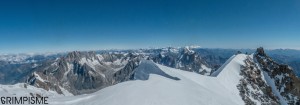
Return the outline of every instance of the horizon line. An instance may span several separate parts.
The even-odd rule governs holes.
[[[153,49],[170,48],[168,47],[175,48],[180,48],[187,47],[187,46],[176,46],[178,47],[171,46],[168,46],[164,47],[152,47],[136,48],[112,48],[96,49],[81,49],[67,50],[63,51],[59,50],[55,51],[44,51],[28,52],[24,52],[8,53],[4,53],[0,52],[0,55],[18,55],[22,54],[27,55],[37,55],[50,54],[50,55],[52,54],[67,53],[75,51],[85,52],[94,51],[103,51],[107,50],[105,51],[114,50],[131,50],[148,49]],[[260,47],[254,48],[228,48],[212,47],[202,47],[200,46],[195,49],[223,49],[240,50],[254,50]],[[264,50],[295,50],[300,51],[300,49],[292,48],[267,48],[262,46],[260,46],[264,48]],[[194,46],[196,45],[192,45],[188,46],[188,47]]]

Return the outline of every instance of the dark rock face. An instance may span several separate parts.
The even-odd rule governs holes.
[[[254,102],[257,101],[258,101],[263,104],[268,105],[280,105],[278,97],[276,97],[272,91],[271,87],[264,81],[262,75],[263,75],[258,66],[254,63],[253,59],[248,56],[246,60],[243,62],[245,62],[245,66],[242,66],[240,75],[243,77],[245,77],[240,80],[240,84],[236,87],[240,90],[240,95],[244,101],[246,105],[253,105],[258,104]]]
[[[155,56],[152,58],[151,58],[154,62],[167,66],[172,67],[176,67],[176,60],[178,55],[176,53],[172,53],[171,52],[167,53],[164,55],[160,53],[156,56]]]
[[[262,56],[266,56],[266,55],[264,51],[263,47],[261,47],[257,48],[257,52],[256,50],[257,55]]]
[[[299,97],[299,87],[300,89],[299,82],[300,84],[299,78],[296,77],[293,71],[288,65],[280,64],[272,60],[265,52],[262,47],[257,49],[257,51],[252,55],[248,55],[244,66],[241,66],[241,71],[240,75],[244,78],[241,78],[240,83],[237,87],[240,91],[240,95],[244,101],[246,105],[252,105],[259,104],[255,102],[261,103],[264,105],[275,105],[284,104],[295,105],[299,105],[300,102]]]
[[[132,59],[138,56],[119,54],[97,54],[94,52],[82,52],[74,51],[65,56],[51,62],[50,62],[44,66],[41,66],[35,69],[37,70],[32,74],[33,76],[28,77],[27,82],[32,85],[43,88],[47,90],[53,90],[59,93],[63,93],[64,89],[71,93],[75,95],[89,93],[94,92],[105,87],[118,83],[125,80],[122,80],[114,77],[113,75],[118,75],[127,76],[128,74],[122,72],[125,71],[131,71],[138,65],[138,60],[133,64],[137,64],[132,66]]]
[[[260,67],[261,67],[262,71],[266,72],[269,77],[273,80],[274,80],[275,84],[277,90],[284,99],[288,101],[289,104],[294,105],[299,104],[299,98],[296,97],[300,97],[300,80],[295,74],[291,68],[287,65],[281,64],[279,64],[275,62],[269,57],[265,54],[263,48],[258,48],[257,51],[254,56]]]
[[[164,52],[160,52],[157,56],[152,56],[148,59],[151,59],[156,63],[164,65],[170,67],[188,71],[195,72],[204,75],[209,75],[211,74],[213,70],[212,67],[207,64],[204,59],[201,58],[200,54],[187,47],[181,49],[177,52],[172,52],[172,48],[169,48],[168,51]]]
[[[191,49],[185,48],[181,53],[180,58],[179,56],[178,61],[177,68],[185,70],[192,71],[200,73],[199,69],[201,69],[201,64],[202,64],[206,63],[200,59],[202,58],[195,52],[190,50]]]
[[[114,72],[113,78],[114,82],[113,80],[113,84],[115,84],[126,81],[131,80],[133,80],[134,72],[134,71],[139,65],[140,59],[136,58],[131,60],[125,65],[125,67],[115,73]]]

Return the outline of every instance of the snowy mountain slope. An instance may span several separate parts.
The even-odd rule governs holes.
[[[123,50],[101,50],[97,52],[92,51],[88,52],[84,51],[74,51],[67,53],[50,54],[21,56],[22,54],[0,56],[0,84],[9,84],[22,83],[25,81],[29,84],[46,89],[54,90],[61,94],[61,90],[59,86],[69,91],[75,95],[94,92],[105,87],[113,85],[120,82],[126,81],[130,79],[130,71],[137,67],[140,59],[147,59],[166,66],[179,69],[198,73],[204,75],[210,75],[216,68],[212,67],[211,64],[207,64],[205,60],[200,57],[201,54],[194,51],[197,47],[182,47],[176,48],[170,47],[154,49]],[[34,81],[37,74],[41,79],[45,79],[47,83],[44,81]]]
[[[126,67],[128,62],[134,59],[139,56],[127,54],[129,55],[117,54],[97,54],[94,52],[83,52],[75,51],[69,53],[65,56],[57,59],[41,66],[36,67],[34,72],[25,79],[28,84],[47,90],[51,90],[56,91],[60,94],[63,94],[63,90],[66,90],[75,95],[91,93],[99,90],[108,86],[115,84],[115,82],[113,76],[115,72]]]
[[[6,96],[4,97],[13,96],[40,96],[52,98],[57,97],[62,97],[65,95],[58,94],[54,91],[48,91],[41,88],[37,88],[33,86],[28,85],[24,83],[17,83],[19,84],[9,85],[0,85],[0,96]]]
[[[150,75],[153,74],[160,75],[164,77],[176,80],[180,80],[178,78],[174,77],[173,77],[169,75],[159,68],[156,64],[151,61],[144,60],[140,62],[142,63],[135,69],[135,74],[134,72],[133,79],[136,80],[148,80]]]
[[[84,91],[76,96],[53,97],[49,99],[50,104],[65,105],[100,105],[150,105],[154,104],[165,105],[186,105],[197,105],[201,104],[210,105],[239,105],[243,104],[250,105],[297,105],[300,103],[299,98],[299,93],[300,79],[296,77],[289,66],[277,63],[265,54],[262,48],[258,48],[256,53],[250,55],[238,54],[232,56],[216,71],[209,76],[199,75],[200,73],[194,70],[208,69],[202,59],[198,54],[191,50],[187,49],[176,51],[169,48],[164,50],[164,53],[159,53],[157,57],[148,55],[147,51],[141,50],[140,53],[107,53],[97,54],[94,52],[74,52],[70,53],[65,57],[60,58],[43,66],[38,66],[36,69],[28,79],[28,83],[40,88],[36,90],[46,89],[42,91],[51,94],[55,91],[62,95],[68,95],[64,93]],[[15,92],[27,93],[34,92],[34,89],[24,89],[20,84],[21,88]],[[10,89],[3,85],[4,89],[0,90],[0,93],[6,94],[10,91],[14,91],[14,88]],[[181,66],[186,69],[179,68],[175,69],[173,64]],[[181,52],[179,56],[172,52]],[[13,95],[19,96],[21,94],[11,93]],[[98,85],[102,90],[99,91]],[[190,70],[188,68],[195,68]]]
[[[64,104],[81,105],[79,104],[92,105],[96,105],[100,104],[107,105],[152,105],[156,104],[163,105],[217,105],[275,105],[279,104],[286,105],[288,104],[293,105],[298,105],[297,102],[299,103],[297,97],[290,95],[295,101],[294,103],[290,103],[290,99],[285,98],[284,94],[278,93],[277,88],[274,84],[275,80],[271,79],[254,59],[255,54],[248,55],[242,54],[232,56],[213,76],[207,76],[196,74],[198,73],[184,71],[156,64],[150,61],[143,61],[134,71],[134,80],[120,83],[103,89],[97,92],[87,95],[71,96],[73,97],[55,98],[51,99],[52,104],[60,105]]]
[[[62,90],[66,90],[75,95],[85,94],[94,92],[106,87],[125,81],[132,80],[131,76],[135,68],[139,66],[139,61],[147,59],[154,62],[170,67],[197,73],[204,75],[210,75],[213,70],[204,60],[202,60],[198,53],[197,53],[188,47],[182,48],[172,48],[170,47],[165,49],[155,49],[133,50],[130,52],[126,51],[112,52],[107,52],[97,53],[92,51],[88,52],[80,51],[74,51],[67,54],[54,60],[51,60],[31,69],[28,73],[24,78],[18,80],[22,82],[25,81],[29,84],[34,86],[48,90],[53,90],[60,94],[63,94]],[[39,81],[43,79],[47,81]],[[40,79],[35,78],[40,76]]]
[[[157,104],[162,105],[200,105],[240,105],[244,103],[240,96],[239,97],[239,92],[236,86],[239,82],[240,77],[239,74],[240,65],[244,65],[242,61],[247,57],[241,54],[235,56],[224,68],[220,74],[216,77],[212,77],[200,75],[196,73],[184,71],[164,66],[148,61],[144,61],[139,66],[147,65],[147,67],[137,68],[135,76],[139,76],[143,77],[149,75],[149,78],[145,80],[139,80],[129,81],[117,84],[103,89],[97,92],[90,94],[86,95],[82,95],[60,98],[51,98],[49,102],[50,104],[69,105],[121,105],[153,105]],[[156,72],[148,72],[150,68],[156,70],[151,70]],[[169,76],[176,78],[178,78],[178,80],[170,78]]]

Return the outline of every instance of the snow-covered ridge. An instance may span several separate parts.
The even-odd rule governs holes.
[[[233,56],[228,59],[220,68],[211,74],[211,76],[214,76],[215,77],[219,75],[219,73],[223,72],[222,71],[227,65],[228,64],[232,61],[235,56],[234,54]]]
[[[1,95],[13,95],[16,93],[9,93],[12,91],[19,90],[19,92],[23,94],[17,94],[17,96],[25,94],[36,93],[45,95],[50,96],[49,100],[49,104],[56,105],[125,105],[151,105],[155,104],[164,105],[210,105],[218,105],[222,104],[231,105],[240,105],[244,103],[240,97],[237,89],[235,86],[237,85],[239,77],[235,77],[229,74],[230,72],[238,74],[239,65],[241,65],[240,60],[244,59],[246,55],[237,55],[231,62],[226,65],[220,74],[216,77],[205,76],[192,72],[185,71],[164,66],[155,63],[151,61],[143,60],[139,67],[135,69],[134,80],[120,83],[103,89],[94,93],[84,95],[72,96],[65,96],[61,97],[52,91],[47,91],[40,88],[36,88],[31,86],[27,86],[30,88],[17,87],[21,85],[12,86],[15,88],[5,88],[0,91]]]
[[[253,60],[253,55],[238,54],[233,56],[218,70],[211,76],[200,75],[194,72],[190,72],[172,68],[157,64],[149,60],[142,60],[139,66],[134,71],[132,76],[135,79],[110,86],[94,93],[82,95],[73,96],[55,97],[49,98],[49,103],[53,105],[121,105],[151,105],[155,104],[164,105],[213,105],[242,105],[249,102],[245,101],[244,97],[242,98],[239,86],[243,85],[240,81],[251,77],[252,76],[246,77],[242,74],[246,72],[256,72],[262,68],[257,67],[255,69],[246,69],[245,67],[251,68],[251,65],[258,65]],[[251,92],[259,92],[254,94],[246,95],[255,104],[267,103],[255,98],[255,94],[261,94],[262,98],[266,98],[265,93],[261,88],[252,88],[255,84],[251,84],[244,85]],[[260,73],[265,84],[275,88],[270,81],[275,82],[273,80],[266,78],[267,74],[264,72]],[[283,99],[275,90],[275,95],[279,97],[282,104],[286,104]],[[0,90],[0,93],[4,93],[8,90]],[[261,77],[255,77],[256,79]]]
[[[137,72],[135,75],[136,80],[124,82],[103,89],[97,92],[91,94],[85,95],[72,96],[60,98],[50,98],[49,103],[57,105],[83,105],[81,104],[90,105],[151,105],[155,104],[164,105],[208,105],[218,105],[222,104],[231,105],[239,105],[244,104],[243,100],[242,100],[236,87],[238,81],[241,77],[238,75],[232,75],[231,73],[235,74],[239,74],[239,67],[243,64],[242,62],[247,56],[241,54],[234,57],[231,62],[226,65],[220,74],[216,77],[203,76],[193,72],[189,72],[167,67],[162,65],[156,64],[150,61],[142,61],[141,65],[145,65],[145,67],[137,68]],[[172,79],[173,78],[178,78],[178,80]],[[142,77],[142,80],[138,79]],[[154,70],[149,70],[150,69],[156,69]],[[145,76],[147,77],[145,81]]]
[[[142,60],[138,67],[135,70],[134,79],[137,80],[148,80],[150,75],[154,75],[153,74],[162,76],[170,79],[179,80],[179,78],[173,77],[169,75],[159,68],[156,64],[151,61],[147,60]]]

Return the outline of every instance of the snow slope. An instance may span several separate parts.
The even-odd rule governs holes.
[[[156,64],[152,62],[148,61],[142,61],[140,68],[136,69],[135,80],[126,82],[120,83],[116,85],[105,88],[97,92],[87,95],[69,96],[57,98],[50,98],[49,101],[50,104],[62,105],[240,105],[244,104],[244,103],[240,96],[237,87],[236,87],[241,77],[239,74],[241,65],[244,65],[243,61],[245,60],[247,55],[241,54],[234,56],[220,69],[218,74],[213,77],[205,76],[194,73],[171,68]]]
[[[63,97],[64,95],[57,94],[55,91],[48,91],[41,88],[37,88],[33,86],[24,84],[25,83],[17,83],[19,84],[9,85],[0,85],[0,97],[3,96],[7,97],[12,96],[31,96],[31,94],[35,96],[37,94],[41,96],[52,98],[57,97],[55,98],[59,97]]]

